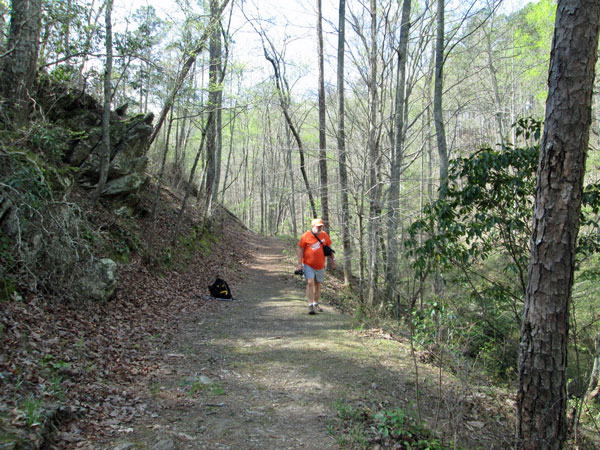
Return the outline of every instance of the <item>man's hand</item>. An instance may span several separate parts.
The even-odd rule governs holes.
[[[330,261],[332,269],[334,269],[335,271],[336,267],[336,263],[334,259],[332,258],[330,258]]]

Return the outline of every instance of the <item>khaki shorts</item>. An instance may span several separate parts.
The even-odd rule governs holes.
[[[309,266],[305,264],[304,265],[304,275],[307,280],[309,279],[313,279],[313,278],[319,283],[323,283],[324,280],[325,270],[324,268],[320,270],[316,270]]]

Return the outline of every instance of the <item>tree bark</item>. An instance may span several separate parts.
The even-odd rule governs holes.
[[[346,286],[350,285],[352,277],[352,252],[350,234],[348,188],[347,159],[345,144],[345,119],[344,72],[345,50],[345,0],[339,0],[338,48],[337,57],[337,83],[338,105],[338,134],[337,139],[338,161],[338,168],[340,183],[341,210],[342,214],[341,221],[342,247],[343,245],[344,261],[343,265],[344,273],[344,281]]]
[[[378,229],[379,221],[377,217],[379,209],[378,174],[378,166],[377,123],[376,125],[378,106],[377,71],[378,45],[377,47],[377,4],[376,0],[370,0],[371,31],[369,61],[370,72],[368,84],[369,95],[368,140],[369,164],[368,196],[369,200],[368,237],[369,241],[368,250],[368,302],[374,306],[377,279],[378,245]]]
[[[443,77],[444,55],[445,12],[445,0],[437,0],[437,10],[435,56],[434,90],[433,107],[434,122],[436,133],[437,146],[439,161],[439,186],[438,197],[440,200],[445,198],[448,184],[448,177],[447,175],[449,162],[443,112]],[[436,295],[441,295],[443,292],[443,281],[441,272],[438,268],[434,276],[434,290]]]
[[[217,166],[220,165],[220,149],[218,148],[221,141],[220,137],[221,129],[220,125],[221,75],[221,49],[220,26],[218,4],[216,0],[210,0],[211,22],[215,24],[211,29],[209,41],[209,72],[208,109],[214,112],[214,116],[215,120],[211,121],[207,130],[206,149],[206,175],[204,191],[205,195],[204,212],[204,216],[210,216],[213,205],[214,195],[218,189],[218,183]]]
[[[326,147],[326,111],[325,98],[324,75],[323,35],[322,28],[322,0],[317,0],[317,30],[318,64],[318,99],[319,121],[319,155],[320,185],[322,220],[330,232],[331,228],[329,216],[328,187],[327,160]]]
[[[566,380],[569,307],[572,283],[575,246],[579,224],[582,190],[591,118],[591,105],[600,17],[600,3],[594,0],[559,0],[557,10],[548,81],[545,121],[540,151],[531,243],[529,277],[523,314],[520,351],[519,383],[517,401],[519,445],[521,449],[561,449],[567,433],[566,418],[567,391]]]
[[[434,120],[436,132],[438,153],[439,157],[439,170],[440,184],[439,199],[444,198],[446,193],[447,185],[448,157],[445,129],[443,117],[443,107],[442,103],[443,89],[444,42],[445,14],[445,0],[437,0],[437,22],[435,52],[434,102]]]
[[[16,119],[18,123],[23,123],[30,111],[30,92],[36,78],[41,24],[41,0],[12,0],[11,5],[11,15],[7,48],[9,53],[5,59],[0,81],[3,94],[8,103],[15,106],[17,112]]]
[[[290,218],[292,225],[292,232],[293,236],[298,236],[298,230],[296,216],[295,188],[295,179],[292,164],[292,146],[290,134],[289,127],[285,127],[286,147],[287,148],[286,155],[286,168],[288,173],[290,177],[290,186],[291,190],[290,201]]]
[[[154,240],[154,236],[157,219],[158,206],[160,198],[160,193],[162,188],[162,184],[165,171],[166,163],[169,147],[169,143],[171,131],[173,123],[173,111],[171,110],[170,114],[170,118],[168,124],[166,132],[165,143],[164,148],[162,154],[161,163],[158,176],[156,190],[154,198],[152,213],[152,218],[151,239]]]

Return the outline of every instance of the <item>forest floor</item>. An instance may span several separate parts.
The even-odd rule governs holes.
[[[375,411],[400,409],[416,415],[416,385],[419,380],[419,409],[425,423],[432,429],[441,430],[445,441],[459,443],[462,448],[504,449],[510,447],[512,431],[509,415],[513,405],[487,390],[476,391],[470,384],[442,374],[435,366],[419,363],[417,376],[408,342],[378,330],[353,329],[351,318],[325,303],[321,313],[308,316],[303,281],[293,273],[295,246],[277,238],[262,237],[248,232],[236,242],[247,247],[239,279],[230,283],[236,302],[223,302],[197,298],[181,303],[175,325],[179,331],[165,344],[159,345],[160,361],[152,372],[137,381],[138,403],[143,405],[143,413],[127,424],[115,423],[111,431],[90,448],[117,449],[139,448],[158,449],[255,449],[406,448],[380,438],[372,421]],[[325,295],[334,303],[341,286],[329,273]]]

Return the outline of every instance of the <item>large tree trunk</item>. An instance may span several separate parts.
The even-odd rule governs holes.
[[[391,300],[395,297],[394,292],[396,288],[398,268],[398,239],[397,235],[399,219],[400,175],[404,154],[404,117],[407,51],[410,26],[411,0],[404,0],[401,19],[401,29],[399,46],[397,51],[398,57],[397,78],[394,119],[394,140],[392,150],[390,183],[388,197],[388,224],[386,274],[386,299]]]
[[[322,210],[322,219],[326,227],[330,228],[329,213],[328,190],[327,160],[326,147],[326,113],[325,98],[324,75],[323,37],[322,28],[322,0],[317,0],[317,30],[318,64],[318,98],[319,120],[319,157],[321,206]]]
[[[210,57],[209,66],[209,73],[208,106],[209,110],[214,111],[214,116],[215,120],[211,121],[207,130],[206,151],[206,175],[204,191],[205,195],[205,199],[204,216],[210,216],[213,205],[212,203],[215,199],[213,195],[218,189],[217,182],[218,184],[217,166],[220,165],[220,149],[218,148],[221,142],[220,136],[221,130],[220,124],[221,74],[221,40],[218,4],[216,0],[210,0],[211,22],[216,24],[212,27],[209,42],[209,53]]]
[[[17,113],[16,119],[19,123],[25,120],[30,110],[30,92],[36,78],[41,22],[41,0],[12,0],[11,5],[11,15],[8,42],[8,49],[9,55],[4,60],[2,75],[0,81],[3,94],[8,102],[16,107]]]
[[[339,0],[338,56],[337,75],[338,111],[338,135],[337,139],[338,155],[338,167],[340,182],[341,212],[342,210],[341,225],[342,243],[344,255],[344,265],[343,263],[345,285],[349,285],[351,281],[352,275],[351,260],[352,262],[352,252],[350,236],[348,188],[347,161],[345,142],[344,77],[345,23],[345,0]]]
[[[533,222],[529,275],[521,334],[518,404],[518,433],[520,449],[561,449],[566,439],[566,378],[569,306],[572,283],[575,246],[579,223],[582,189],[591,119],[591,105],[600,18],[600,3],[594,0],[560,0],[558,4],[548,80],[549,87],[543,136],[541,144]]]

